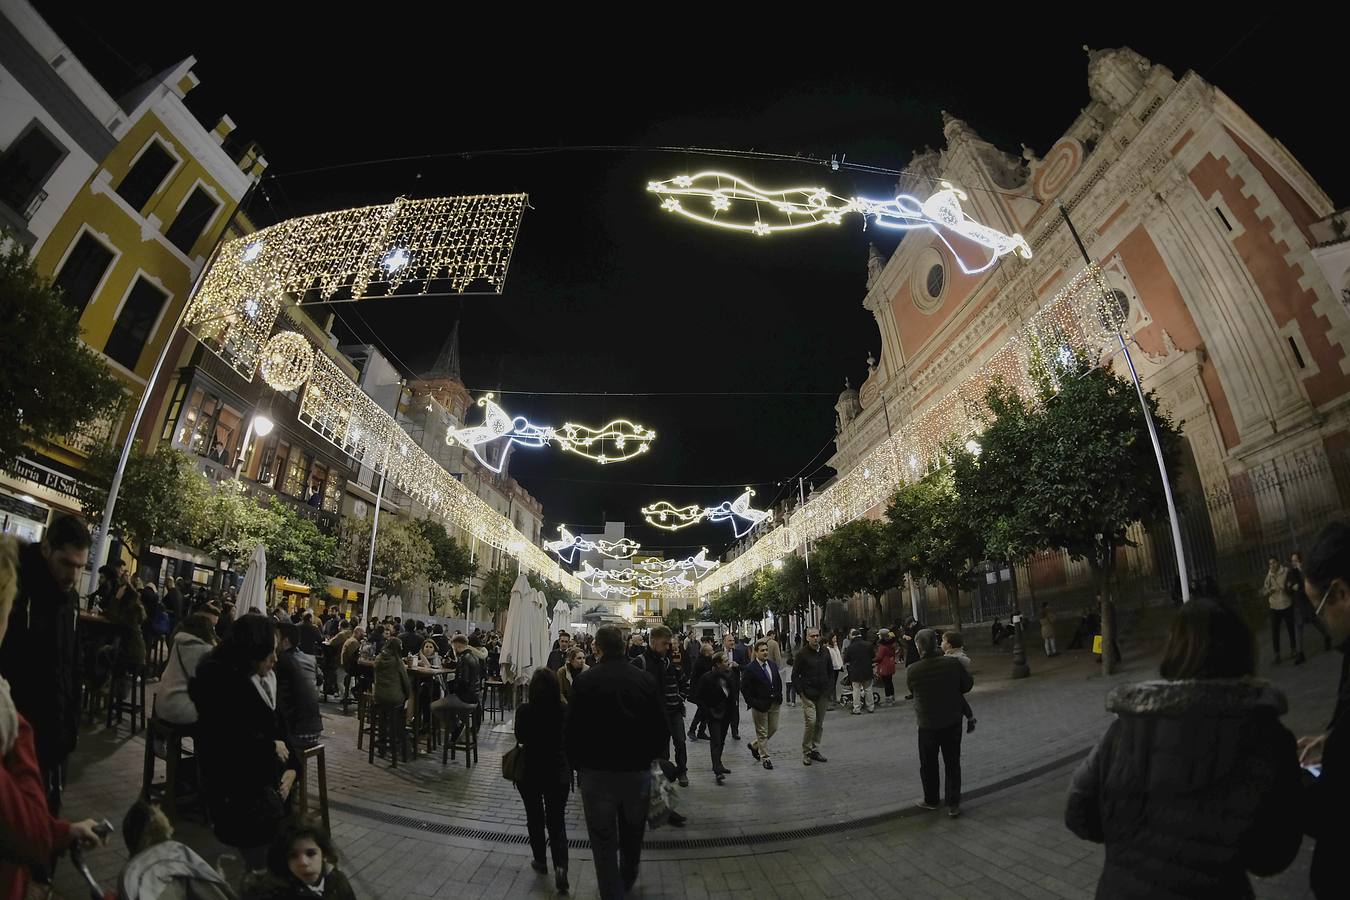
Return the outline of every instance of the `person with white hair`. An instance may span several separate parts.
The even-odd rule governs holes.
[[[925,795],[919,807],[928,810],[939,809],[939,789],[938,756],[941,752],[946,772],[946,797],[949,817],[960,817],[961,779],[960,748],[962,735],[963,695],[973,689],[973,678],[958,658],[944,655],[938,645],[935,629],[925,628],[916,633],[915,644],[921,659],[906,668],[906,679],[909,691],[914,697],[915,718],[917,723],[921,781]]]

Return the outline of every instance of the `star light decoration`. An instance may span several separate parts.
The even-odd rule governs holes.
[[[1034,379],[1043,372],[1054,385],[1077,353],[1098,361],[1110,353],[1123,319],[1097,264],[1092,262],[1073,276],[1068,283],[1037,310],[961,383],[918,413],[903,429],[880,443],[849,470],[791,514],[787,522],[763,535],[747,550],[698,582],[698,596],[708,598],[789,554],[808,541],[815,540],[887,501],[899,486],[922,478],[935,466],[943,464],[947,447],[979,433],[986,410],[984,397],[996,378],[1033,400],[1037,395]]]
[[[524,416],[511,416],[500,407],[489,393],[476,402],[485,409],[484,422],[476,426],[447,429],[445,441],[448,445],[460,444],[469,450],[483,466],[496,473],[500,472],[506,457],[504,452],[499,454],[497,463],[491,463],[479,449],[504,438],[509,444],[538,448],[557,442],[561,449],[589,458],[602,465],[626,461],[648,451],[656,433],[626,419],[616,419],[597,429],[566,422],[560,429],[532,424]]]
[[[559,525],[560,540],[544,541],[544,548],[554,553],[569,564],[575,563],[577,553],[597,551],[611,559],[626,559],[631,557],[641,548],[640,544],[626,537],[614,543],[605,540],[591,541],[581,536],[574,535],[563,525]]]
[[[422,200],[400,198],[391,204],[342,210],[293,219],[223,243],[185,314],[184,326],[247,380],[251,380],[282,307],[298,299],[311,302],[418,294],[467,293],[482,285],[481,292],[501,294],[527,198],[525,194],[448,197]]]
[[[641,509],[645,521],[652,526],[670,531],[677,531],[695,524],[705,519],[711,522],[731,521],[736,538],[742,537],[763,521],[772,521],[772,510],[757,510],[750,507],[750,498],[756,493],[747,487],[744,492],[733,501],[725,501],[713,507],[700,507],[696,504],[680,507],[676,507],[668,501],[659,501]]]
[[[737,176],[721,172],[709,171],[648,183],[647,190],[664,198],[660,207],[702,223],[761,236],[788,231],[798,231],[826,224],[841,225],[844,216],[856,212],[879,226],[904,230],[927,229],[946,245],[962,270],[969,275],[986,271],[1002,257],[1014,251],[1027,260],[1033,256],[1030,247],[1021,234],[1006,235],[971,218],[960,206],[967,198],[965,192],[943,180],[940,189],[923,201],[903,193],[890,200],[840,197],[821,187],[796,187],[776,190],[762,189]],[[988,251],[988,258],[978,263],[968,263],[947,236],[956,235]],[[756,218],[752,221],[730,215],[740,207],[752,208]],[[706,200],[708,211],[697,208]]]

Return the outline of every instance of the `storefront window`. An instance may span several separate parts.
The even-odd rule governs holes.
[[[307,482],[307,476],[311,461],[311,457],[297,448],[290,456],[285,472],[283,483],[279,490],[289,496],[304,499]]]

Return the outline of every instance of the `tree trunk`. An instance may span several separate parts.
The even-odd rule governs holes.
[[[1008,562],[1012,572],[1011,586],[1012,590],[1014,635],[1012,675],[1014,679],[1024,678],[1030,676],[1030,671],[1025,652],[1023,640],[1023,616],[1020,609],[1020,599],[1017,585],[1016,568],[1014,563]]]
[[[1117,638],[1116,633],[1115,610],[1111,590],[1111,582],[1109,568],[1101,561],[1092,562],[1092,567],[1097,577],[1098,592],[1101,598],[1099,614],[1101,621],[1100,631],[1101,639],[1102,673],[1106,676],[1114,674],[1117,665],[1112,650]]]
[[[955,584],[944,584],[948,593],[952,616],[952,630],[960,631],[961,625],[959,587]]]

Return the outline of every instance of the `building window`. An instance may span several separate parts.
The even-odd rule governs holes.
[[[1287,339],[1297,364],[1300,369],[1306,369],[1307,367],[1302,353],[1294,337],[1290,335]]]
[[[1130,303],[1128,296],[1122,291],[1118,289],[1111,289],[1109,297],[1101,299],[1099,309],[1099,318],[1102,325],[1106,330],[1113,333],[1124,328],[1129,319]]]
[[[80,238],[66,259],[55,279],[55,285],[62,290],[65,303],[80,317],[91,300],[114,257],[113,252],[86,231]]]
[[[167,294],[142,277],[138,277],[120,312],[104,348],[104,353],[128,369],[134,371],[152,331],[168,298]]]
[[[193,247],[201,235],[207,224],[214,215],[219,205],[205,190],[198,185],[183,206],[178,215],[166,233],[166,239],[186,255],[190,255]]]
[[[930,267],[926,276],[926,287],[929,297],[933,299],[937,299],[941,296],[943,287],[945,282],[945,273],[943,267],[939,264],[935,264]]]
[[[158,190],[167,176],[174,168],[176,161],[158,140],[152,139],[118,186],[117,192],[128,205],[139,213]]]
[[[297,448],[290,455],[283,481],[279,489],[283,493],[296,498],[304,499],[306,492],[307,478],[311,464],[311,457]]]
[[[31,217],[30,204],[39,197],[46,182],[67,153],[46,131],[34,122],[0,155],[0,199],[13,210],[27,218]]]

